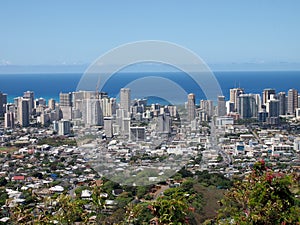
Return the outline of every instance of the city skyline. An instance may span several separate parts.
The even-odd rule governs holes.
[[[24,0],[1,1],[0,11],[0,224],[205,224],[253,224],[299,224],[300,207],[300,0],[259,0],[190,0],[116,1],[92,0],[88,1],[54,0],[50,1]]]
[[[13,102],[8,101],[9,96],[5,93],[0,92],[0,103],[4,106],[0,108],[0,115],[4,115],[5,112],[10,113],[17,113],[19,118],[18,122],[23,126],[29,126],[29,117],[36,113],[34,110],[41,106],[41,110],[47,112],[44,107],[48,106],[49,110],[55,110],[57,105],[62,113],[61,120],[72,120],[75,114],[75,119],[82,113],[82,117],[85,123],[91,125],[102,125],[103,117],[110,117],[117,113],[127,119],[133,112],[137,113],[141,111],[140,105],[143,109],[147,104],[148,98],[142,95],[140,99],[135,98],[131,98],[131,88],[121,88],[120,91],[119,99],[109,96],[109,93],[94,91],[76,91],[65,93],[59,93],[59,102],[52,98],[48,99],[41,98],[34,98],[34,91],[25,91],[22,96],[15,97]],[[229,89],[230,95],[226,100],[226,96],[217,96],[218,100],[214,103],[208,99],[202,99],[196,102],[196,96],[193,92],[188,94],[184,103],[187,115],[187,121],[190,122],[199,117],[201,118],[201,112],[196,110],[201,109],[211,118],[212,114],[206,103],[211,102],[211,107],[215,106],[215,114],[217,117],[230,116],[236,117],[237,114],[241,119],[256,118],[260,120],[264,113],[268,113],[273,117],[277,117],[285,115],[298,116],[300,100],[300,96],[297,89],[291,88],[286,92],[280,91],[278,92],[274,89],[266,88],[260,93],[246,93],[242,87],[238,88],[233,87]],[[150,103],[148,106],[158,105],[163,107],[163,103]],[[11,107],[21,108],[21,111],[16,111]],[[79,115],[77,111],[78,108],[82,111]],[[8,116],[5,120],[11,120]],[[167,106],[177,106],[171,104]],[[132,108],[135,104],[137,108]],[[178,106],[183,104],[179,102]]]

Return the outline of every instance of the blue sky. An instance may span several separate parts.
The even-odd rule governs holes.
[[[300,63],[300,1],[296,0],[201,0],[182,1],[170,0],[153,0],[149,1],[137,0],[111,0],[107,1],[95,0],[84,1],[66,0],[37,1],[31,0],[22,1],[12,0],[3,0],[0,4],[0,64],[28,65],[88,64],[112,48],[128,42],[153,39],[173,42],[188,48],[192,50],[209,63],[276,63],[281,62]]]

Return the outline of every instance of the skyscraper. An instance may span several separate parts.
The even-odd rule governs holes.
[[[103,125],[103,116],[101,108],[99,99],[84,99],[83,102],[83,113],[82,111],[83,119],[84,123],[87,127],[97,125]]]
[[[257,117],[257,108],[258,108],[256,103],[255,96],[251,94],[241,94],[238,98],[238,106],[239,104],[238,113],[240,114],[240,118],[244,119],[246,118],[250,118]]]
[[[106,95],[105,97],[100,99],[100,104],[102,111],[104,117],[111,117],[112,115],[112,105],[110,99],[110,97],[109,99]]]
[[[70,134],[71,129],[71,125],[70,121],[66,120],[62,120],[58,122],[58,134],[61,135],[65,135]]]
[[[131,141],[144,141],[146,137],[145,132],[145,127],[130,127],[130,131],[129,138]]]
[[[104,128],[105,134],[107,138],[111,138],[113,134],[113,117],[104,117]]]
[[[234,89],[230,89],[230,103],[231,101],[234,105],[234,112],[236,112],[238,107],[238,99],[239,95],[244,93],[244,89],[240,88],[232,88]]]
[[[232,112],[235,112],[234,107],[234,103],[230,101],[226,101],[226,113],[229,114]]]
[[[18,123],[23,127],[27,127],[29,124],[29,116],[30,118],[29,107],[30,101],[29,99],[19,98],[18,101],[18,109],[17,107],[18,117],[17,115]]]
[[[112,115],[116,115],[116,111],[117,107],[116,99],[114,98],[110,98]]]
[[[32,91],[26,91],[25,93],[24,91],[23,98],[28,100],[29,113],[32,114],[34,110],[34,92]]]
[[[60,108],[62,112],[62,115],[63,119],[67,120],[71,120],[72,118],[72,93],[60,93]]]
[[[188,95],[187,109],[188,117],[188,121],[191,121],[195,119],[196,115],[195,100],[195,95],[192,93]]]
[[[290,89],[288,92],[288,97],[287,108],[288,106],[287,111],[287,113],[291,115],[294,115],[295,113],[296,108],[298,108],[298,91],[294,89]]]
[[[60,106],[72,106],[72,93],[60,93],[59,97],[60,99]]]
[[[46,100],[44,98],[41,98],[37,99],[33,102],[35,102],[35,108],[37,108],[39,106],[46,106]]]
[[[169,113],[166,113],[158,115],[157,120],[157,131],[160,133],[170,133],[171,131],[171,120],[170,115]]]
[[[5,105],[7,100],[5,99],[7,96],[1,92],[0,93],[0,116],[1,118],[4,114],[4,105]]]
[[[279,107],[279,115],[285,115],[286,113],[286,96],[285,92],[280,92],[278,93]]]
[[[254,95],[252,96],[256,99],[255,100],[257,107],[258,112],[262,111],[262,107],[261,96],[260,94],[252,94],[250,95]]]
[[[6,114],[5,112],[4,119],[5,120],[4,123],[5,121],[4,126],[6,128],[10,128],[14,129],[14,113],[12,112],[7,112]]]
[[[265,105],[268,101],[269,100],[271,95],[275,95],[276,93],[275,89],[267,88],[269,89],[264,89],[263,91],[263,95],[262,104]]]
[[[121,108],[116,110],[116,118],[117,124],[119,128],[119,133],[122,135],[129,135],[130,122],[131,122],[129,115],[129,112],[128,114],[127,110]]]
[[[213,101],[211,100],[201,100],[200,103],[200,107],[201,111],[205,113],[205,115],[206,113],[208,117],[211,117],[213,114]]]
[[[226,114],[226,105],[225,96],[218,96],[218,101],[217,112],[217,116],[225,116]]]
[[[266,111],[268,112],[268,116],[271,117],[278,117],[279,115],[279,100],[273,98],[273,99],[268,100],[267,104],[266,105]]]
[[[130,112],[131,98],[131,90],[128,88],[122,88],[120,91],[120,108],[126,110],[128,112]]]
[[[48,107],[53,110],[55,110],[55,100],[53,99],[49,99],[48,102]]]
[[[268,113],[268,118],[267,120],[269,124],[278,124],[279,122],[279,105],[280,101],[274,98],[271,98],[266,104],[266,109]]]

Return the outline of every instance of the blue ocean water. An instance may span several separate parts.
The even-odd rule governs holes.
[[[12,102],[15,97],[23,95],[23,92],[29,90],[34,91],[36,98],[42,97],[46,99],[54,98],[54,99],[58,100],[60,92],[68,92],[75,91],[78,83],[82,75],[81,73],[67,73],[61,74],[56,73],[52,74],[0,74],[0,91],[8,94],[8,101]],[[263,89],[268,88],[274,88],[278,92],[283,91],[287,92],[290,88],[294,88],[300,91],[300,71],[221,71],[213,72],[220,85],[224,95],[228,100],[229,96],[229,88],[238,87],[244,88],[246,93],[262,93]],[[182,72],[162,72],[158,73],[154,72],[143,73],[143,76],[160,76],[171,79],[177,83],[189,93],[195,93],[197,101],[206,98],[202,91],[194,81],[189,76]],[[141,73],[134,72],[136,73],[119,73],[110,78],[103,88],[103,91],[107,92],[112,97],[116,97],[120,88],[124,87],[129,82],[141,76]]]

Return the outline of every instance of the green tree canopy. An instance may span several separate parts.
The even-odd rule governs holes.
[[[267,168],[264,161],[259,161],[254,165],[252,173],[243,180],[236,182],[232,188],[226,193],[224,198],[220,203],[224,206],[219,212],[217,220],[218,224],[262,224],[266,225],[283,224],[300,224],[300,211],[299,202],[292,190],[293,185],[300,186],[298,182],[292,174],[277,173]]]

